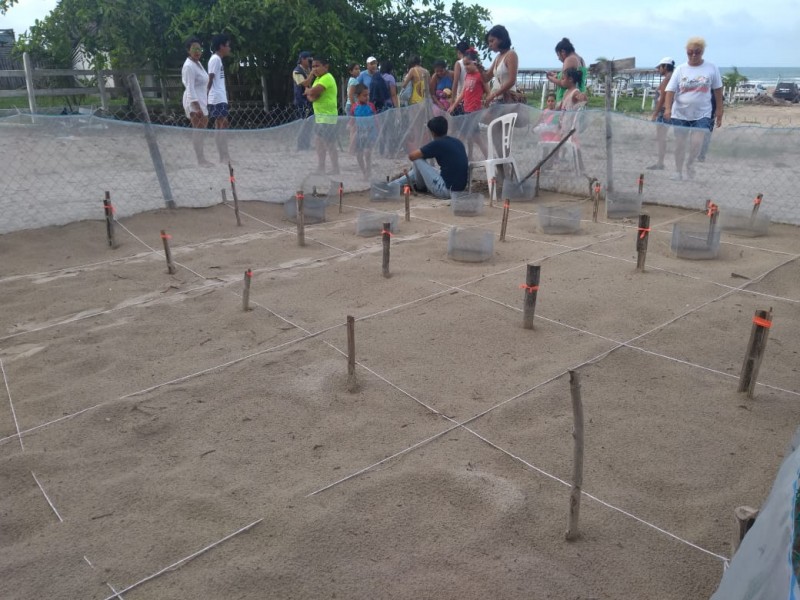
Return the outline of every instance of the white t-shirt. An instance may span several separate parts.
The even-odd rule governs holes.
[[[190,110],[190,106],[193,101],[198,103],[204,115],[208,115],[208,111],[207,107],[208,101],[207,87],[208,81],[208,75],[202,65],[187,58],[182,68],[182,82],[185,88],[183,99],[183,106],[188,117]]]
[[[676,67],[666,87],[666,91],[675,93],[674,100],[671,110],[671,118],[693,121],[703,118],[710,118],[712,113],[711,95],[713,91],[722,87],[722,81],[718,68],[705,60],[701,65],[695,67],[685,63]]]
[[[208,67],[208,74],[214,76],[212,81],[211,88],[208,95],[208,104],[213,104],[228,103],[225,85],[225,77],[223,64],[221,58],[215,52],[209,60]]]

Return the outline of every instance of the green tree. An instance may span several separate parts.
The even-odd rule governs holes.
[[[739,84],[747,82],[748,78],[740,73],[734,65],[732,72],[728,73],[722,77],[723,87],[728,88],[736,88]]]

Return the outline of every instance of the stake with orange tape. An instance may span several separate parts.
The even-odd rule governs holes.
[[[385,278],[391,277],[389,268],[390,254],[390,240],[392,235],[391,232],[391,223],[387,222],[383,223],[382,238],[383,249],[382,260],[382,271]]]
[[[410,201],[411,187],[409,184],[405,184],[403,188],[405,207],[405,221],[410,223]]]
[[[171,239],[171,235],[168,235],[165,230],[161,230],[160,233],[163,244],[167,265],[169,274],[176,274],[176,268],[174,263],[172,257],[169,241]]]
[[[299,246],[305,246],[304,227],[304,195],[303,190],[298,190],[295,196],[296,208],[297,237]]]
[[[249,304],[250,290],[252,278],[252,269],[248,268],[244,274],[243,306],[243,310],[246,312],[251,310]]]
[[[339,182],[338,190],[339,206],[339,213],[340,215],[343,211],[343,196],[344,192],[343,187],[343,182]]]
[[[709,248],[712,247],[719,213],[719,207],[709,199],[706,204],[707,214],[710,218],[709,223],[709,229],[707,239],[707,244]]]
[[[354,328],[355,320],[353,316],[347,316],[347,328],[348,364],[347,386],[350,393],[357,391],[358,386],[356,376],[356,372],[355,367],[356,363],[355,354],[355,332]]]
[[[645,261],[647,252],[650,229],[650,216],[647,214],[639,214],[639,223],[637,233],[636,245],[637,255],[637,270],[643,272],[645,269]]]
[[[234,210],[237,222],[237,226],[242,226],[241,218],[240,217],[239,204],[234,173],[234,170],[230,162],[228,162],[229,172],[229,178],[231,187],[234,204]]]
[[[601,191],[601,186],[599,181],[595,180],[593,190],[593,222],[597,223],[598,219],[599,206]]]
[[[526,329],[533,329],[536,302],[539,288],[540,274],[541,266],[528,264],[526,275],[526,283],[519,286],[524,290],[523,319],[523,327]]]
[[[757,310],[754,317],[749,342],[740,377],[738,391],[747,393],[748,397],[752,398],[761,364],[764,355],[769,332],[772,325],[772,306],[768,311],[762,310]]]
[[[504,242],[506,237],[506,233],[509,215],[510,207],[510,199],[505,199],[503,206],[503,214],[501,224],[500,241]]]
[[[105,196],[103,202],[106,224],[106,228],[108,245],[113,249],[118,247],[115,237],[114,216],[114,208],[111,202],[109,191],[105,191]]]
[[[752,224],[756,217],[763,200],[763,194],[759,193],[754,200],[753,207],[750,220]]]
[[[489,202],[490,202],[489,206],[493,208],[493,202],[496,197],[496,187],[497,181],[495,177],[492,177],[489,182]]]
[[[642,195],[643,191],[644,181],[644,173],[639,174],[638,183],[638,195]]]

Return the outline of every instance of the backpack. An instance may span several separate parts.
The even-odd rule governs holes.
[[[373,103],[377,111],[381,111],[385,106],[387,102],[391,102],[391,96],[388,84],[380,73],[376,73],[372,78],[369,88],[369,98],[371,103]]]

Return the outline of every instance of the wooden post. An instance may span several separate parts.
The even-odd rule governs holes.
[[[302,190],[299,190],[296,194],[295,198],[296,202],[296,216],[297,230],[298,246],[305,246],[304,227],[304,194]]]
[[[539,197],[540,187],[540,169],[536,169],[535,173],[536,177],[535,186],[534,197]]]
[[[249,302],[251,282],[252,278],[252,269],[248,268],[244,274],[243,306],[243,310],[246,312],[250,310]]]
[[[382,258],[382,271],[385,278],[391,277],[389,268],[390,254],[391,223],[387,222],[383,223],[382,238],[383,251]]]
[[[500,241],[504,242],[505,240],[510,208],[510,203],[509,199],[505,199],[503,207],[503,214],[501,224]]]
[[[101,69],[96,69],[96,73],[98,92],[100,97],[101,107],[102,112],[107,114],[109,110],[109,99],[105,84],[105,77]]]
[[[496,190],[496,177],[491,177],[489,184],[489,194],[490,198],[489,199],[490,203],[489,206],[493,208],[493,202],[495,198]]]
[[[754,200],[754,203],[751,215],[751,226],[754,221],[756,217],[763,199],[763,194],[759,193]]]
[[[709,228],[707,238],[707,244],[710,249],[712,247],[719,211],[719,207],[710,200],[707,200],[707,214],[710,218],[709,223]]]
[[[405,221],[410,223],[410,199],[411,187],[407,183],[404,187],[405,214]]]
[[[534,329],[534,324],[535,308],[538,294],[540,278],[540,266],[527,264],[526,283],[520,286],[524,291],[523,326],[526,329]]]
[[[648,245],[650,229],[650,216],[647,214],[639,214],[639,224],[637,232],[636,246],[637,254],[637,270],[644,273],[645,267],[645,263]]]
[[[735,528],[733,538],[731,556],[735,554],[748,531],[752,528],[759,513],[759,510],[748,506],[739,506],[734,509]]]
[[[749,342],[740,377],[738,392],[747,392],[748,397],[752,398],[761,364],[766,347],[769,331],[772,325],[772,307],[769,311],[757,310],[753,319],[753,323]]]
[[[137,112],[144,125],[144,132],[151,158],[167,208],[175,208],[176,204],[173,198],[169,182],[166,171],[154,131],[152,127],[147,109],[141,89],[137,78],[135,74],[128,75],[128,85],[133,97]]]
[[[174,263],[172,257],[169,241],[171,239],[171,235],[168,235],[165,230],[161,230],[160,234],[162,240],[169,274],[176,274],[176,268]]]
[[[638,195],[642,195],[643,191],[644,181],[644,173],[640,173],[638,180]]]
[[[343,211],[343,182],[339,182],[338,190],[339,206],[339,213],[340,215]]]
[[[37,111],[35,92],[35,88],[32,63],[28,52],[23,52],[23,63],[25,74],[27,95],[28,95],[29,108],[31,113],[31,118],[32,122],[35,122],[35,115]]]
[[[601,191],[601,187],[599,182],[595,181],[594,185],[593,202],[593,222],[598,223],[598,218],[599,206]]]
[[[227,204],[227,200],[226,191],[223,187],[221,190],[221,194],[222,202],[223,204]]]
[[[347,336],[348,358],[348,368],[347,385],[350,392],[356,391],[357,387],[356,373],[355,368],[356,364],[355,353],[355,332],[354,328],[355,320],[353,316],[347,316]]]
[[[583,467],[584,455],[584,420],[581,396],[580,377],[579,372],[570,370],[570,388],[572,401],[574,424],[573,429],[574,449],[573,472],[573,482],[570,496],[568,529],[565,536],[567,541],[575,541],[579,536],[578,526],[582,488]]]
[[[240,215],[239,207],[238,196],[236,189],[236,185],[234,173],[234,169],[229,161],[228,163],[229,171],[229,179],[232,191],[232,194],[234,202],[234,210],[237,222],[237,226],[242,226]]]
[[[105,196],[103,202],[105,215],[107,236],[108,244],[112,249],[117,247],[115,236],[114,221],[114,209],[111,203],[110,195],[110,191],[105,191]]]

